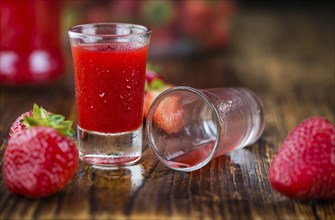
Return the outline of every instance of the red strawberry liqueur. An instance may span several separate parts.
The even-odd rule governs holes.
[[[91,45],[76,47],[72,47],[72,52],[74,60],[75,76],[75,82],[77,101],[78,123],[80,127],[87,130],[108,133],[115,133],[128,131],[138,129],[142,124],[143,102],[146,61],[148,46],[127,50],[128,43],[111,50],[116,46],[104,45]]]
[[[96,24],[79,25],[70,29],[69,34],[71,44],[75,75],[76,102],[78,117],[78,145],[81,157],[85,161],[92,164],[100,166],[108,166],[135,163],[141,156],[142,134],[143,106],[146,65],[146,61],[150,36],[150,29],[139,25],[112,23]]]

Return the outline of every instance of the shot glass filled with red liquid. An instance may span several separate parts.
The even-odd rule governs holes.
[[[262,133],[264,129],[264,116],[262,104],[259,98],[251,91],[245,88],[217,88],[201,90],[189,87],[180,86],[167,90],[157,97],[151,106],[146,120],[146,129],[149,145],[160,160],[169,167],[175,170],[187,172],[199,169],[207,164],[211,159],[225,154],[232,151],[255,143]]]
[[[88,24],[72,27],[69,32],[74,68],[78,128],[78,145],[81,159],[89,163],[102,166],[125,165],[133,164],[140,159],[142,148],[142,135],[143,101],[145,80],[146,62],[151,32],[149,28],[140,25],[116,23],[102,23],[98,24]]]

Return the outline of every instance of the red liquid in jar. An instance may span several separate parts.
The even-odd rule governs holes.
[[[24,0],[26,1],[16,0],[0,0],[0,12],[1,16],[0,29],[0,84],[13,85],[17,85],[41,83],[47,82],[63,75],[65,67],[61,49],[60,36],[60,19],[61,5],[59,1],[48,0],[42,1]]]
[[[143,108],[146,61],[148,50],[148,46],[137,48],[129,48],[128,44],[121,45],[118,42],[118,46],[114,45],[88,45],[72,46],[72,53],[74,64],[75,76],[76,99],[78,118],[78,124],[81,128],[92,131],[111,133],[115,133],[135,130],[142,126]]]

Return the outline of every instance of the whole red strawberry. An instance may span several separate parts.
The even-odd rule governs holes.
[[[64,120],[63,116],[50,113],[44,117],[40,117],[37,112],[33,117],[25,116],[22,122],[26,126],[12,135],[8,141],[3,159],[2,169],[3,179],[6,186],[11,192],[30,197],[41,197],[50,195],[63,189],[75,174],[78,166],[79,155],[74,141],[69,136],[75,132],[71,129],[72,122]]]
[[[269,170],[269,180],[274,189],[286,196],[293,198],[306,199],[335,199],[335,126],[324,118],[320,117],[313,117],[304,121],[291,131],[283,143],[278,153],[273,160]]]

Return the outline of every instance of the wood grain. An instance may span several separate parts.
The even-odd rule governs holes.
[[[201,88],[231,86],[245,86],[256,92],[264,102],[266,127],[264,133],[258,142],[248,147],[215,159],[201,169],[190,173],[183,173],[170,170],[157,160],[145,141],[142,160],[134,166],[111,170],[101,170],[81,163],[76,175],[69,185],[60,193],[44,199],[30,199],[8,193],[0,176],[0,219],[229,219],[292,219],[296,220],[303,219],[330,220],[335,218],[335,201],[302,201],[289,199],[275,192],[269,184],[267,177],[268,168],[282,141],[290,130],[303,119],[316,115],[323,115],[334,123],[335,100],[334,57],[334,15],[330,13],[298,10],[283,10],[240,9],[234,21],[231,43],[226,50],[180,58],[159,59],[151,58],[151,60],[162,67],[162,73],[167,80],[177,85],[185,85]],[[3,144],[0,151],[2,157],[5,149],[6,137],[11,123],[18,115],[27,110],[36,102],[53,111],[75,119],[74,92],[71,71],[61,82],[40,88],[1,88],[0,99],[0,136]]]

